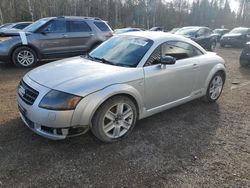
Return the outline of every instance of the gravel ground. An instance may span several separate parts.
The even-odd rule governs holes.
[[[198,100],[186,104],[181,106],[161,113],[140,121],[135,128],[130,137],[120,142],[112,144],[105,144],[100,142],[90,133],[77,137],[60,141],[51,141],[36,135],[26,128],[18,116],[18,112],[15,100],[15,89],[20,79],[28,70],[21,70],[6,64],[0,64],[0,187],[106,187],[238,187],[250,187],[250,81],[250,69],[239,68],[239,61],[240,49],[217,49],[217,53],[225,59],[228,72],[227,80],[223,94],[217,103],[210,105]]]

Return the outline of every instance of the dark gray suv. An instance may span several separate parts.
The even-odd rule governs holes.
[[[106,22],[98,18],[86,17],[74,17],[71,16],[67,17],[51,17],[38,20],[21,31],[6,30],[6,31],[0,33],[0,61],[10,61],[19,67],[30,67],[35,65],[38,60],[47,59],[63,58],[72,56],[81,55],[91,50],[113,35],[113,32]]]

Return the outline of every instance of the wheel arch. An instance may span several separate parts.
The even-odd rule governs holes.
[[[117,84],[105,88],[89,95],[83,98],[84,99],[80,102],[75,111],[77,112],[74,116],[72,120],[72,124],[74,125],[78,124],[83,125],[91,125],[92,120],[97,110],[108,100],[114,97],[119,96],[125,96],[131,99],[134,103],[137,109],[138,117],[140,119],[142,112],[143,108],[142,97],[139,92],[133,87],[129,85],[125,84]]]
[[[209,73],[206,80],[204,88],[205,88],[205,92],[206,91],[208,87],[211,80],[216,73],[220,72],[222,73],[224,77],[224,82],[226,79],[226,70],[224,65],[222,64],[217,64],[217,65],[213,67],[211,71]]]
[[[11,48],[10,53],[9,51],[9,56],[12,61],[12,56],[15,50],[20,47],[28,47],[35,51],[36,54],[39,60],[41,58],[41,54],[39,52],[38,48],[31,44],[25,45],[24,45],[20,43],[18,44],[17,44]]]

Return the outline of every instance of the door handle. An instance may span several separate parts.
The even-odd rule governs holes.
[[[199,67],[197,63],[194,63],[193,65],[193,69],[195,69]]]
[[[62,34],[63,38],[65,38],[69,36],[66,34]]]

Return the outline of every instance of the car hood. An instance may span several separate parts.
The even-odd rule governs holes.
[[[22,30],[16,29],[0,29],[0,35],[1,37],[14,36],[19,36],[20,35],[19,32],[24,32]],[[26,32],[26,36],[27,35],[31,33]]]
[[[229,33],[222,36],[225,37],[238,37],[243,35],[244,34],[236,33],[230,33],[232,34]]]
[[[84,58],[80,57],[75,57],[58,61],[42,66],[31,71],[25,76],[27,76],[34,81],[46,87],[53,89],[70,93],[81,96],[85,96],[91,93],[104,88],[111,85],[115,84],[124,83],[143,78],[143,72],[142,68],[130,68],[110,65],[88,60]]]

